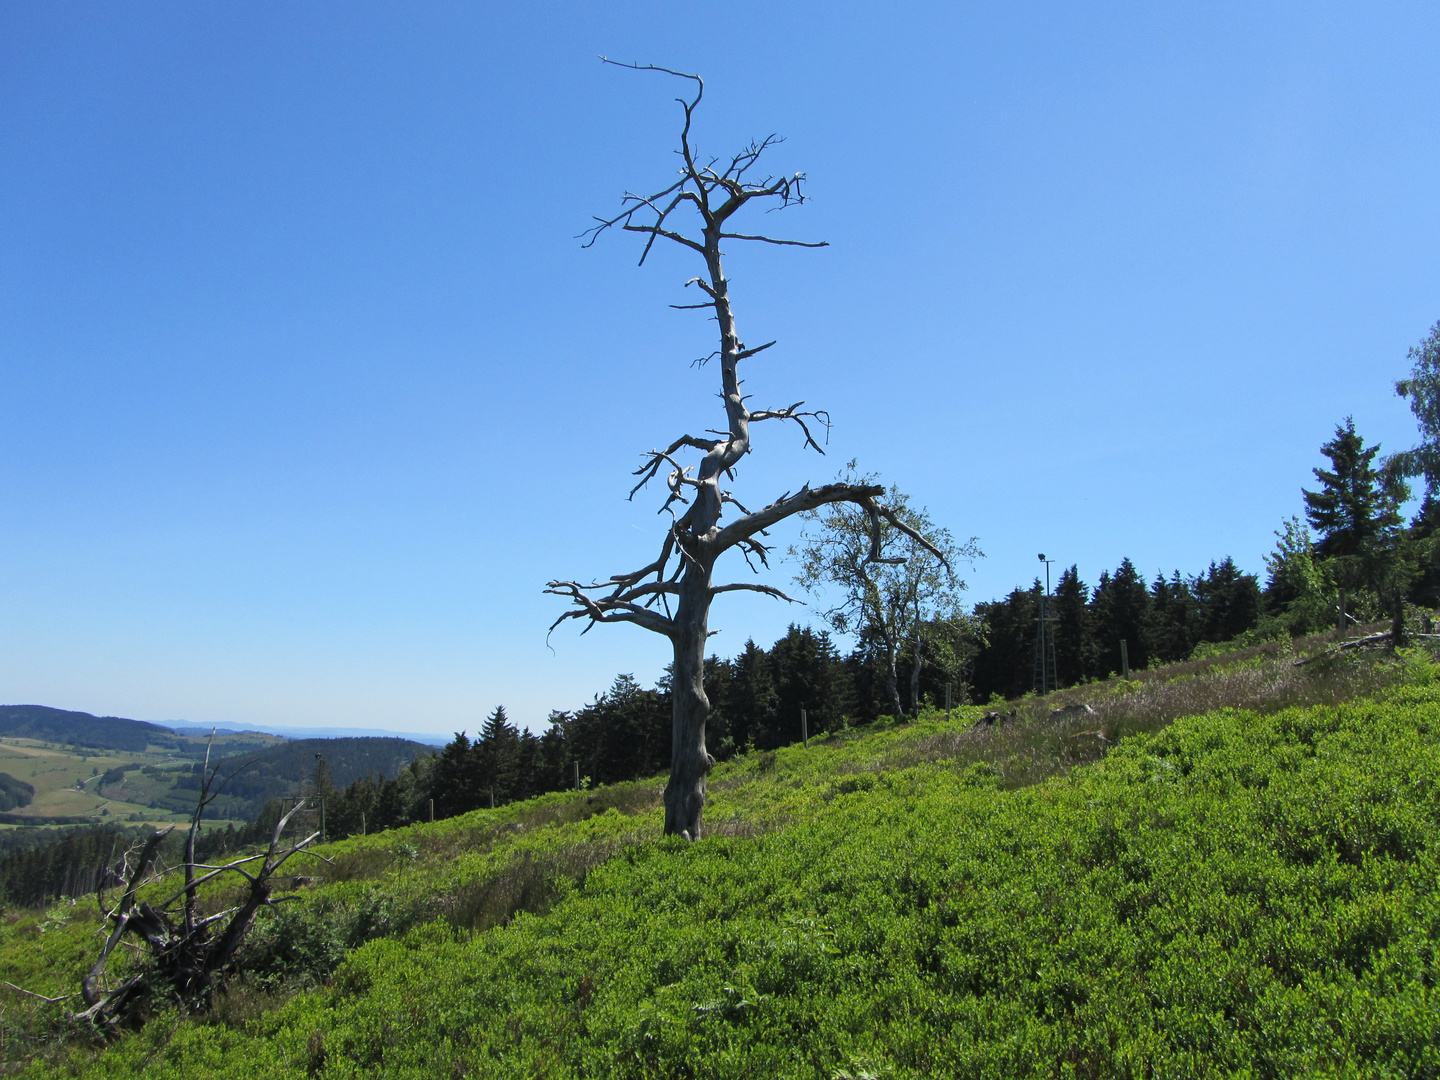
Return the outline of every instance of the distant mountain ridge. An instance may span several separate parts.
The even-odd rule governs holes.
[[[143,753],[149,745],[179,750],[183,740],[204,739],[214,728],[220,736],[256,733],[287,739],[395,738],[435,746],[443,746],[449,738],[431,733],[416,734],[378,729],[265,726],[250,723],[213,725],[182,721],[171,721],[164,724],[30,704],[0,705],[0,736],[27,738],[69,745]]]
[[[179,734],[195,737],[205,737],[213,726],[218,727],[219,734],[256,733],[269,734],[288,739],[381,738],[397,738],[437,747],[446,745],[454,737],[431,733],[419,733],[356,727],[333,727],[266,725],[248,723],[211,725],[187,721],[166,721],[167,726]]]
[[[359,737],[331,731],[326,738],[292,738],[269,731],[215,727],[216,739],[208,740],[211,726],[181,726],[176,729],[160,724],[36,705],[0,706],[0,736],[37,740],[62,746],[63,752],[84,760],[87,752],[116,751],[148,756],[150,762],[115,762],[91,788],[98,803],[106,799],[139,802],[161,812],[187,814],[194,808],[204,756],[228,779],[211,809],[211,817],[251,820],[261,812],[270,799],[293,796],[314,780],[322,756],[334,785],[342,788],[364,775],[393,778],[414,760],[435,753],[435,747],[415,740],[367,733]],[[0,774],[0,824],[89,824],[91,817],[37,812],[31,803],[37,791],[30,783]],[[18,814],[10,812],[27,806],[30,812]]]
[[[151,745],[174,747],[179,745],[180,736],[169,728],[153,723],[111,716],[98,717],[92,714],[37,705],[0,705],[0,735],[97,748],[141,752]]]

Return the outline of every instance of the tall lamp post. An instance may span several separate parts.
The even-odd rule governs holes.
[[[1044,695],[1058,689],[1058,670],[1055,652],[1054,634],[1049,624],[1055,621],[1048,613],[1048,603],[1050,596],[1050,567],[1053,560],[1048,560],[1043,552],[1037,557],[1045,566],[1045,590],[1040,600],[1038,613],[1034,687],[1037,694]]]

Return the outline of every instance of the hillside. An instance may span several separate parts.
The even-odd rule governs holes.
[[[1297,668],[1290,654],[1256,651],[1087,689],[1089,709],[1058,712],[1066,700],[1017,703],[1015,716],[983,723],[977,710],[740,757],[714,770],[707,837],[693,845],[659,838],[658,780],[561,795],[329,845],[310,885],[259,929],[248,957],[253,974],[202,1020],[154,1022],[99,1054],[77,1042],[66,1070],[93,1077],[414,1076],[969,1076],[1440,1076],[1440,1013],[1433,998],[1440,916],[1440,687],[1429,659],[1341,658]],[[70,990],[94,949],[95,911],[88,905],[16,921],[0,931],[0,976],[46,994]],[[6,1053],[29,1057],[65,1033],[50,1007],[27,998],[3,1017]],[[1177,708],[1250,702],[1261,709],[1218,708],[1170,722]]]
[[[30,739],[80,747],[128,751],[142,753],[151,747],[178,749],[185,741],[170,729],[156,724],[117,717],[98,717],[91,714],[36,705],[0,706],[0,736]]]
[[[219,816],[248,820],[256,817],[269,799],[297,795],[302,778],[314,778],[318,757],[323,757],[334,785],[341,788],[359,778],[373,774],[392,778],[414,759],[435,752],[428,745],[400,738],[347,737],[328,739],[306,739],[287,741],[259,750],[221,759],[218,763],[221,777],[232,776],[216,804]],[[199,783],[198,771],[180,779],[162,800],[162,804],[180,809],[192,808]]]
[[[206,736],[180,735],[156,724],[36,706],[0,706],[0,852],[13,847],[33,847],[39,840],[32,830],[118,823],[161,824],[187,819],[193,810],[199,782],[198,771],[210,740]],[[433,752],[426,744],[398,738],[345,738],[290,740],[259,732],[220,733],[209,748],[223,775],[231,778],[207,815],[213,824],[254,820],[269,799],[294,795],[315,775],[317,753],[324,757],[334,783],[341,786],[371,772],[391,777],[415,758]]]
[[[12,830],[29,831],[35,827],[60,827],[114,822],[163,823],[176,820],[193,810],[193,796],[183,804],[165,802],[178,782],[187,782],[197,763],[189,756],[189,748],[161,748],[153,745],[146,751],[99,749],[7,735],[0,738],[0,769],[24,786],[16,790],[13,803],[0,812],[0,850],[8,848]],[[258,750],[277,740],[246,735],[247,744]],[[31,789],[28,799],[21,800],[25,786]],[[23,840],[24,846],[30,846],[34,837]]]

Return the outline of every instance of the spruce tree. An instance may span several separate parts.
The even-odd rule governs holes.
[[[1096,674],[1101,676],[1121,670],[1122,662],[1120,641],[1126,641],[1129,664],[1132,669],[1142,669],[1150,663],[1149,629],[1151,596],[1145,583],[1127,556],[1113,576],[1103,572],[1091,605],[1095,615],[1099,656]]]
[[[1148,639],[1156,660],[1167,663],[1187,659],[1201,635],[1199,605],[1189,583],[1176,570],[1169,579],[1158,573],[1150,588],[1151,601]]]
[[[1092,613],[1089,608],[1090,592],[1088,585],[1079,578],[1077,566],[1073,565],[1061,573],[1050,604],[1050,609],[1055,618],[1055,649],[1059,686],[1069,686],[1081,682],[1090,675],[1094,667],[1096,651]]]
[[[753,746],[768,746],[767,739],[775,727],[778,701],[768,652],[756,644],[752,639],[748,639],[740,654],[733,660],[734,686],[731,701],[731,736],[738,750]]]
[[[670,757],[669,690],[646,690],[628,673],[617,677],[609,690],[576,715],[570,727],[574,758],[579,762],[582,776],[589,776],[593,785],[634,780],[662,771]]]
[[[484,724],[481,735],[472,752],[475,764],[471,771],[473,778],[473,800],[476,806],[489,806],[492,794],[496,806],[513,799],[518,777],[520,746],[519,730],[509,721],[503,705],[497,705]]]
[[[801,741],[802,736],[800,710],[806,709],[810,734],[839,729],[842,725],[844,716],[853,710],[853,694],[849,676],[827,632],[791,624],[785,635],[772,646],[769,657],[776,704],[766,742],[770,746],[786,745]]]
[[[456,732],[455,739],[444,747],[430,771],[428,779],[428,798],[433,800],[436,817],[447,817],[466,812],[476,807],[467,779],[471,766],[471,744],[465,732]]]
[[[1440,607],[1440,498],[1427,494],[1419,511],[1411,523],[1409,531],[1417,549],[1417,575],[1410,588],[1409,598],[1413,603],[1428,607]]]
[[[1261,594],[1256,576],[1242,573],[1228,555],[1219,564],[1212,562],[1205,575],[1196,577],[1191,584],[1200,612],[1199,640],[1216,643],[1230,640],[1259,624]]]
[[[1019,697],[1034,687],[1034,659],[1039,603],[1044,587],[1037,579],[1029,589],[1015,588],[1004,600],[976,604],[975,614],[983,627],[983,644],[974,661],[974,692],[978,700],[986,701],[996,694],[1006,699]]]
[[[1333,468],[1312,470],[1322,486],[1319,491],[1302,490],[1308,520],[1320,535],[1316,550],[1322,558],[1340,560],[1344,580],[1350,585],[1373,584],[1373,564],[1378,553],[1387,546],[1401,522],[1399,510],[1409,491],[1399,477],[1383,474],[1373,465],[1380,446],[1365,447],[1363,438],[1356,432],[1353,418],[1349,417],[1336,430],[1335,437],[1320,448]]]

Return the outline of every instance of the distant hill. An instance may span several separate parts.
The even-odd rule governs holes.
[[[216,816],[253,820],[268,800],[298,794],[307,780],[314,780],[318,754],[323,756],[330,771],[332,785],[341,789],[363,776],[374,773],[392,779],[414,759],[434,753],[434,748],[404,738],[355,738],[305,739],[284,742],[271,747],[226,757],[218,762],[221,778],[232,775],[216,803]],[[171,791],[159,800],[161,806],[179,811],[192,809],[200,781],[197,764],[192,772],[177,778]]]
[[[39,705],[0,705],[0,736],[27,738],[70,745],[138,752],[144,752],[151,744],[175,749],[183,741],[171,729],[152,723],[110,716],[98,717],[88,713],[58,709]]]
[[[223,777],[232,775],[207,817],[253,820],[270,799],[297,794],[316,772],[316,755],[323,755],[337,789],[371,773],[392,778],[416,758],[434,753],[433,746],[400,737],[346,737],[287,739],[280,735],[230,729],[219,729],[212,745],[209,740],[210,729],[183,728],[178,732],[160,724],[34,705],[0,706],[0,736],[37,740],[62,746],[62,760],[71,760],[72,771],[51,769],[41,774],[48,796],[21,779],[0,774],[0,824],[64,824],[90,821],[69,807],[38,805],[55,801],[51,789],[76,788],[92,793],[83,810],[108,800],[132,809],[145,807],[165,815],[191,813],[200,783],[200,762],[209,748],[212,767],[218,763]],[[86,752],[113,751],[144,756],[142,760],[91,763]]]
[[[454,736],[427,732],[407,732],[384,729],[339,727],[313,727],[240,723],[218,726],[218,734],[265,733],[288,739],[335,739],[348,737],[363,738],[395,738],[423,743],[430,746],[441,747],[449,743]],[[209,734],[212,726],[186,721],[169,720],[164,723],[178,734],[203,738]]]

